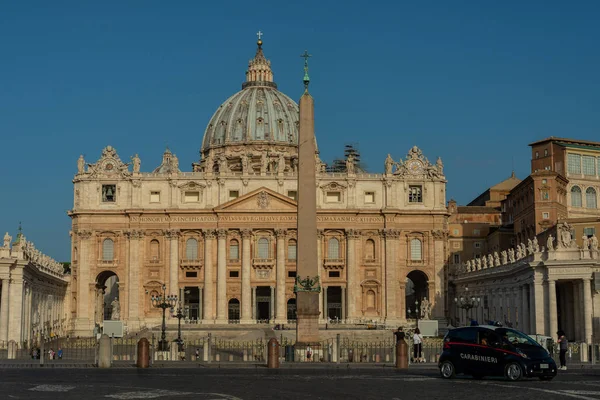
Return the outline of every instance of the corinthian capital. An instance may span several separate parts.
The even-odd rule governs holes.
[[[88,239],[91,237],[92,233],[91,231],[87,230],[81,230],[77,232],[77,236],[78,235],[80,239]]]
[[[168,239],[176,239],[179,237],[180,233],[181,232],[177,229],[170,229],[165,231],[165,235],[167,238]]]
[[[275,232],[276,237],[279,238],[285,238],[286,234],[287,236],[287,231],[284,229],[276,229]]]
[[[214,239],[216,234],[216,230],[214,229],[204,229],[203,232],[205,239]]]
[[[228,234],[228,230],[226,229],[218,229],[217,231],[217,235],[218,239],[226,239]]]
[[[352,229],[347,229],[346,232],[347,238],[350,239],[357,239],[360,237],[360,233],[358,230]]]
[[[252,230],[248,228],[245,228],[241,230],[241,234],[243,238],[250,238],[252,234]]]
[[[385,229],[384,232],[385,237],[388,239],[398,239],[400,236],[400,230],[396,229]]]

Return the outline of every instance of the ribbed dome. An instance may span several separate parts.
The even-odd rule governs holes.
[[[226,145],[257,144],[282,144],[296,146],[298,141],[299,107],[292,99],[277,90],[277,86],[273,81],[273,74],[270,67],[270,63],[264,56],[262,49],[262,41],[259,40],[256,55],[250,62],[246,74],[246,81],[242,86],[242,90],[229,98],[219,107],[210,120],[205,132],[201,151],[204,153],[210,149]]]

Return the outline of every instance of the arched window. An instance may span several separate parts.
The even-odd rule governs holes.
[[[340,255],[339,242],[337,238],[330,238],[328,244],[328,259],[340,259]]]
[[[288,260],[293,260],[294,262],[297,258],[297,243],[295,239],[290,239],[288,242]]]
[[[102,259],[106,261],[112,261],[114,258],[114,243],[112,239],[104,239],[102,249]]]
[[[150,259],[153,260],[159,260],[159,241],[155,239],[153,239],[150,243]]]
[[[422,241],[416,238],[412,238],[414,239],[411,239],[410,244],[411,260],[422,260]]]
[[[269,241],[268,239],[263,237],[259,239],[258,244],[258,258],[263,259],[268,259],[269,257]]]
[[[376,307],[376,300],[375,302],[376,297],[375,292],[372,290],[368,290],[366,295],[367,301],[367,308],[371,309],[375,309]]]
[[[582,207],[582,194],[581,189],[577,186],[573,186],[571,190],[571,205],[574,207]]]
[[[229,256],[230,260],[239,260],[239,244],[238,240],[234,239],[233,238],[230,242],[229,247]]]
[[[189,238],[186,242],[186,259],[189,260],[197,260],[198,258],[198,242],[197,240],[193,238]]]
[[[586,191],[586,207],[594,209],[597,208],[597,204],[596,191],[595,189],[590,187]]]
[[[373,260],[375,259],[375,244],[374,240],[371,239],[367,239],[365,247],[365,251],[366,259]]]

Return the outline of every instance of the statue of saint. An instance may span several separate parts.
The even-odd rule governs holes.
[[[549,251],[553,251],[554,249],[554,239],[552,235],[549,235],[547,239],[547,250]]]
[[[390,154],[388,154],[384,164],[385,170],[385,174],[390,175],[392,174],[394,164],[395,164]]]
[[[528,239],[527,248],[528,254],[532,254],[534,251],[533,247],[533,243],[531,239]]]
[[[351,154],[349,155],[348,156],[346,162],[346,170],[348,174],[354,174],[355,172],[354,156]]]
[[[494,253],[494,266],[499,266],[501,265],[500,261],[500,257],[497,251],[495,252]]]
[[[540,252],[539,251],[539,243],[537,237],[534,237],[533,240],[532,245],[533,243],[533,251],[536,253]]]
[[[139,173],[140,171],[141,161],[138,155],[136,153],[134,157],[132,157],[133,167],[133,172],[135,173]]]
[[[598,249],[598,240],[594,233],[590,239],[590,243],[591,247],[592,250],[597,251]]]
[[[425,320],[429,320],[431,315],[431,306],[427,298],[424,298],[421,303],[420,309],[421,317],[421,318]]]
[[[242,154],[240,158],[241,160],[242,173],[244,174],[248,173],[248,157],[246,154]]]
[[[515,262],[515,253],[513,248],[510,248],[508,251],[508,256],[510,264]]]
[[[590,246],[590,242],[588,236],[586,235],[585,234],[582,238],[582,249],[587,250],[588,250]]]
[[[6,232],[3,239],[4,241],[4,248],[9,248],[12,238],[8,233],[9,232]]]
[[[285,157],[283,153],[280,153],[278,157],[277,169],[277,173],[279,174],[283,174],[285,170]]]
[[[111,306],[112,306],[111,315],[111,320],[119,320],[120,318],[120,306],[118,298],[116,298],[112,301]]]
[[[219,156],[219,173],[221,174],[229,172],[228,163],[226,158],[224,154],[221,154],[220,158]]]
[[[440,175],[443,175],[443,164],[441,158],[442,157],[438,157],[436,161],[436,165]]]
[[[502,265],[504,265],[508,263],[508,256],[506,250],[502,250],[501,255],[501,261]]]
[[[78,170],[78,174],[84,174],[85,172],[85,161],[83,155],[80,155],[80,156],[77,162]]]

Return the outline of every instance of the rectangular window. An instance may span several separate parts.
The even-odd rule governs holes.
[[[539,153],[537,150],[535,153],[535,158],[538,159],[539,157]]]
[[[197,278],[197,272],[195,271],[186,271],[185,275],[187,279],[188,278]]]
[[[339,278],[340,276],[340,271],[329,271],[328,277],[329,276],[331,278]]]
[[[374,203],[375,201],[375,193],[373,192],[365,192],[365,197],[364,202],[367,203]]]
[[[548,156],[548,151],[546,148],[544,151],[544,156]]]
[[[481,243],[479,242],[475,242],[474,245],[474,247],[479,249],[480,247],[481,249]]]
[[[197,191],[186,191],[184,195],[184,199],[185,203],[199,202],[199,192]]]
[[[595,235],[595,228],[593,227],[586,227],[588,228],[584,228],[584,235],[590,237],[594,235]]]
[[[116,185],[112,184],[108,184],[110,185],[102,185],[102,202],[115,202],[116,200]]]
[[[595,157],[591,156],[583,156],[582,159],[582,171],[584,175],[593,176],[597,175],[596,174],[596,161]]]
[[[581,155],[577,154],[568,154],[568,158],[567,162],[568,166],[568,173],[573,174],[581,174]]]
[[[454,262],[455,264],[459,264],[460,262],[460,254],[454,254]]]
[[[150,194],[150,203],[159,203],[160,201],[160,192],[158,191],[152,191]]]
[[[409,203],[421,203],[422,201],[422,186],[409,186]]]
[[[546,212],[541,213],[543,214],[543,219],[549,219],[549,214],[550,213]]]
[[[335,192],[331,191],[333,192],[327,192],[326,195],[326,201],[329,203],[337,203],[341,202],[341,192]]]
[[[296,271],[288,271],[288,278],[295,278],[297,274],[296,275]]]
[[[230,190],[229,193],[229,200],[237,199],[239,196],[239,191],[237,190]]]
[[[473,231],[473,235],[475,236],[479,236],[480,234],[480,230],[478,229],[474,229]]]
[[[297,200],[297,191],[293,190],[289,190],[287,193],[287,196],[295,201]]]
[[[460,242],[453,242],[453,248],[458,249],[460,249],[461,245],[460,247]]]
[[[236,271],[231,270],[233,271],[229,271],[229,277],[232,278],[238,278],[239,276],[239,271],[235,270]]]

